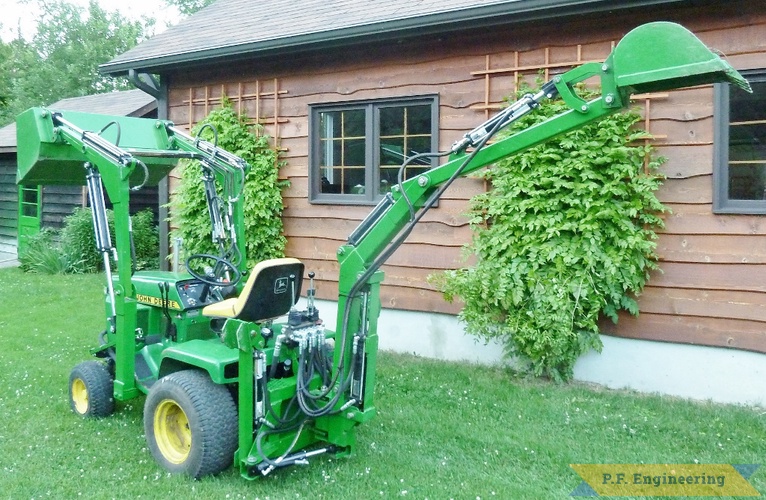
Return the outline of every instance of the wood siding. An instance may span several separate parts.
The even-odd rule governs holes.
[[[0,156],[0,251],[5,251],[14,252],[17,245],[18,221],[18,189],[15,182],[16,172],[16,157],[15,153],[11,154],[3,153]]]
[[[396,46],[371,45],[246,63],[169,76],[169,118],[178,124],[189,126],[199,120],[227,94],[234,105],[273,136],[286,162],[279,175],[292,183],[285,193],[284,225],[288,240],[287,254],[302,259],[317,275],[320,298],[336,299],[338,268],[334,252],[372,207],[311,204],[308,200],[308,114],[310,105],[368,99],[439,94],[439,147],[444,150],[498,107],[520,79],[532,80],[542,71],[547,77],[580,62],[603,59],[623,34],[636,25],[658,19],[678,21],[696,33],[709,46],[723,54],[738,69],[766,68],[766,13],[752,3],[734,1],[708,8],[671,8],[606,19],[571,18],[555,26],[538,23],[445,37],[425,36],[416,43],[405,41]],[[641,313],[638,318],[623,317],[617,326],[603,322],[604,332],[627,337],[734,347],[766,352],[766,284],[766,219],[756,216],[722,216],[712,214],[713,166],[713,88],[709,86],[641,97],[635,102],[645,112],[647,129],[654,134],[658,153],[669,159],[662,169],[668,178],[659,195],[672,210],[658,243],[662,272],[654,275],[639,302]],[[459,312],[460,304],[448,304],[427,281],[428,275],[463,265],[460,248],[472,238],[465,216],[468,198],[486,189],[478,180],[460,179],[385,266],[386,276],[381,295],[384,307],[451,313]]]

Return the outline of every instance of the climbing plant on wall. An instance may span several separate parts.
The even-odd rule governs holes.
[[[655,229],[663,227],[661,215],[665,210],[655,194],[663,178],[656,172],[663,159],[651,157],[652,147],[646,143],[647,133],[636,128],[640,114],[626,110],[498,163],[481,174],[491,185],[492,189],[473,198],[469,208],[474,238],[465,251],[476,255],[476,264],[433,277],[449,301],[459,297],[465,304],[460,316],[468,332],[482,338],[502,341],[507,355],[526,363],[532,374],[564,381],[572,377],[575,360],[590,349],[601,350],[598,322],[602,314],[616,322],[619,309],[638,314],[635,296],[640,293],[657,263]],[[510,132],[528,127],[567,109],[562,101],[553,101],[515,123]]]
[[[282,191],[287,185],[287,181],[278,180],[278,171],[280,164],[277,151],[269,145],[269,136],[263,135],[260,126],[249,126],[243,117],[238,115],[229,101],[224,99],[221,107],[213,111],[202,121],[195,126],[192,132],[195,137],[205,124],[212,124],[217,131],[218,146],[242,158],[250,164],[250,170],[247,175],[243,192],[244,202],[247,267],[251,268],[259,261],[283,256],[286,243],[281,216],[283,208]],[[212,242],[210,221],[203,186],[201,169],[197,161],[184,161],[180,166],[181,176],[179,186],[172,195],[171,208],[171,218],[174,228],[172,237],[182,237],[185,254],[202,253],[218,253]],[[213,142],[212,131],[207,126],[202,132],[203,139]]]

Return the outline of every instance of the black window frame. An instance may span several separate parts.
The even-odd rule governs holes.
[[[357,205],[375,205],[383,197],[374,186],[378,185],[380,177],[380,144],[379,117],[380,109],[386,107],[407,106],[427,104],[431,106],[431,151],[437,151],[439,143],[439,94],[423,95],[325,103],[309,105],[309,160],[308,164],[309,202],[313,204]],[[368,184],[362,194],[341,194],[320,192],[321,177],[320,172],[320,113],[327,112],[349,111],[365,109],[365,137],[367,141],[365,145],[365,178]],[[438,167],[438,159],[434,158],[431,162],[430,168]]]
[[[760,200],[741,200],[729,198],[729,163],[730,119],[730,85],[726,83],[715,83],[714,88],[714,143],[713,212],[717,214],[726,214],[759,215],[766,214],[766,199]],[[766,68],[762,69],[741,71],[742,75],[752,83],[766,84]],[[766,108],[763,116],[766,120]]]

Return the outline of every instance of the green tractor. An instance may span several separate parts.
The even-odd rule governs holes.
[[[169,121],[107,116],[33,108],[18,116],[18,183],[29,184],[86,184],[93,215],[96,246],[103,257],[106,277],[104,329],[91,353],[96,357],[73,368],[68,385],[72,410],[82,417],[106,417],[114,411],[114,400],[127,401],[145,394],[144,425],[148,448],[164,469],[197,477],[220,472],[235,463],[244,478],[254,479],[321,454],[348,455],[354,450],[356,426],[375,416],[374,395],[381,267],[455,179],[626,107],[632,94],[727,81],[749,90],[749,85],[735,70],[705,47],[692,33],[674,23],[645,24],[628,33],[603,63],[589,63],[553,78],[538,93],[526,95],[454,143],[447,162],[411,179],[399,180],[339,249],[338,332],[326,329],[314,302],[313,275],[294,257],[265,261],[248,270],[244,253],[243,188],[248,166],[243,160],[200,138],[189,136]],[[201,163],[212,234],[219,253],[189,255],[185,272],[133,271],[129,206],[131,193],[166,176],[180,159],[195,159]],[[497,132],[538,107],[542,101],[560,96],[571,109],[532,127],[490,143]],[[577,95],[575,85],[588,79],[600,79],[601,95],[588,103]],[[104,190],[113,204],[115,241],[113,245],[106,219]],[[305,310],[296,307],[305,282]],[[436,152],[407,158],[402,169],[409,163]]]

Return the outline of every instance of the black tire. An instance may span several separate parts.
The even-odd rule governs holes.
[[[167,375],[153,385],[147,397],[144,408],[144,428],[149,449],[156,460],[169,472],[186,474],[195,478],[218,473],[231,466],[238,443],[237,410],[233,399],[226,386],[214,383],[205,372],[197,370],[184,370]]]
[[[79,364],[72,369],[69,379],[69,398],[70,406],[75,413],[85,418],[100,418],[109,416],[114,412],[113,379],[107,367],[99,361],[87,361]]]

